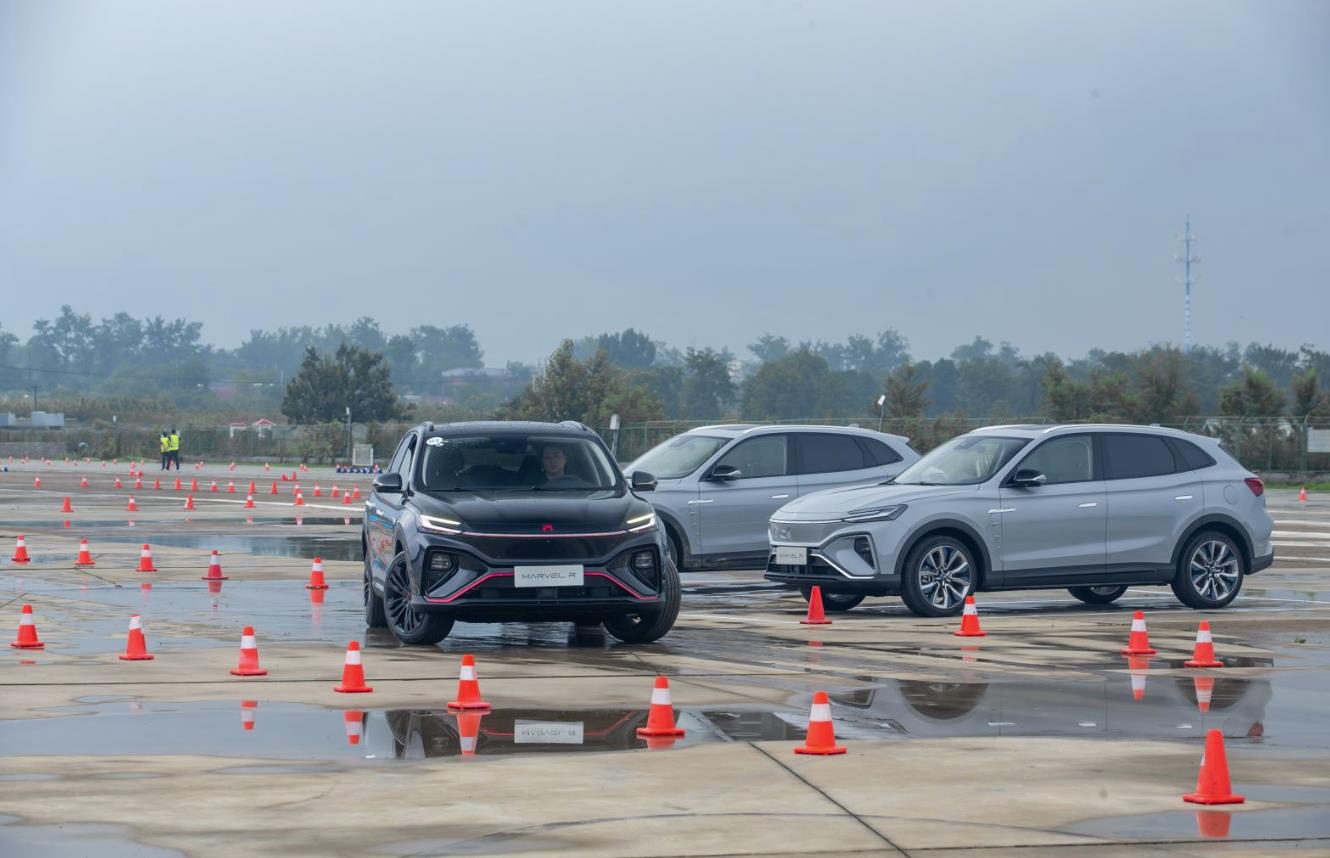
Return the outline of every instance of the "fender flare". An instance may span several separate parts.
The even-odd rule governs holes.
[[[1218,513],[1210,513],[1202,516],[1189,524],[1175,544],[1171,560],[1171,567],[1176,570],[1180,561],[1183,549],[1196,534],[1214,525],[1219,525],[1238,534],[1239,549],[1243,552],[1248,573],[1250,572],[1255,558],[1254,547],[1246,527],[1234,517]]]
[[[990,577],[996,573],[986,541],[982,537],[971,525],[956,519],[942,518],[927,521],[914,528],[901,543],[905,547],[898,554],[895,564],[895,574],[898,579],[902,576],[906,559],[920,539],[924,538],[937,531],[956,530],[964,533],[979,550],[982,567],[979,583],[987,585],[991,582]]]

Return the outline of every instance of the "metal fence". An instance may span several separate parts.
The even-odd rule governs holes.
[[[1308,452],[1308,429],[1330,430],[1330,418],[1312,418],[1200,416],[1181,416],[1157,425],[1219,438],[1226,449],[1246,467],[1254,471],[1293,474],[1323,473],[1330,470],[1330,453]],[[1018,423],[1055,425],[1042,416],[995,419],[944,416],[933,418],[886,419],[880,422],[877,416],[832,419],[814,418],[798,420],[768,421],[763,424],[849,426],[858,426],[908,437],[913,448],[923,453],[956,436],[983,426]],[[602,435],[616,447],[616,454],[620,461],[628,462],[665,440],[687,430],[718,423],[714,421],[670,420],[625,424],[618,431],[617,438],[607,429],[601,428]]]

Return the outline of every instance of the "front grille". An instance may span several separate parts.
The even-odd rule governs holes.
[[[821,544],[829,535],[845,525],[838,522],[822,523],[794,523],[775,521],[769,523],[769,533],[772,541],[781,544],[792,544],[815,545]]]
[[[492,587],[481,587],[477,592],[482,599],[495,601],[539,599],[549,601],[577,601],[589,599],[606,599],[619,595],[626,595],[616,588],[607,585],[602,586],[535,588]]]
[[[507,537],[503,536],[481,537],[472,536],[468,538],[480,553],[496,561],[556,561],[560,560],[583,561],[603,557],[613,552],[616,546],[623,541],[623,537],[576,537],[541,539]]]
[[[833,567],[820,557],[809,555],[807,565],[778,564],[770,559],[767,571],[778,574],[802,577],[841,577]]]

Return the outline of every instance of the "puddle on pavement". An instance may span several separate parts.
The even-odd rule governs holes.
[[[1084,821],[1062,829],[1066,832],[1120,840],[1124,839],[1154,841],[1175,839],[1288,840],[1299,838],[1330,837],[1330,804],[1320,804],[1313,806],[1259,810],[1228,810],[1211,807],[1132,816],[1110,817]],[[1254,790],[1244,790],[1249,801],[1255,799]]]
[[[34,825],[23,824],[14,816],[2,816],[0,820],[0,855],[33,855],[45,858],[85,858],[91,854],[101,858],[180,858],[185,854],[176,850],[148,846],[130,840],[126,827],[106,824],[80,824]]]
[[[300,558],[319,556],[326,560],[360,561],[362,558],[359,531],[324,536],[304,535],[256,536],[201,533],[157,533],[137,532],[132,536],[104,535],[102,541],[129,543],[146,542],[156,545],[199,549],[206,551],[216,549],[224,554],[229,553]]]

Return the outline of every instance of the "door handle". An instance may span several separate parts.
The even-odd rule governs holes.
[[[770,499],[785,499],[791,496],[788,494],[780,494],[776,495],[772,495]]]
[[[1098,502],[1088,502],[1079,504],[1078,507],[1083,509],[1088,508],[1094,508],[1098,506]]]
[[[1175,500],[1180,501],[1184,501],[1193,499],[1194,495],[1184,495],[1175,497]]]
[[[686,503],[689,505],[694,505],[709,504],[714,502],[714,499],[703,499],[699,500],[690,500]]]

